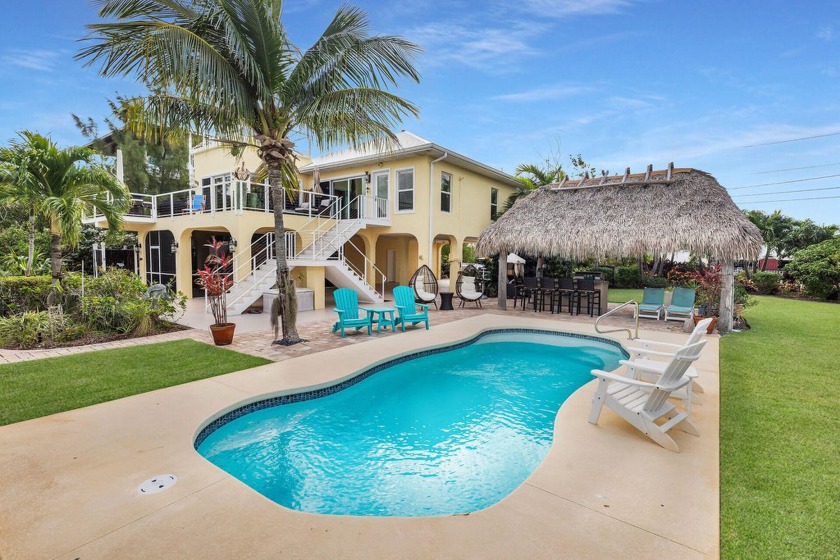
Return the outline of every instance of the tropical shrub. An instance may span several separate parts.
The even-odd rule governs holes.
[[[637,266],[622,266],[615,269],[615,283],[617,288],[642,288],[644,284],[642,275]]]
[[[40,312],[27,312],[9,317],[0,318],[0,346],[21,348],[25,349],[37,346],[48,329],[49,323],[48,313],[42,311]]]
[[[655,277],[645,276],[643,280],[644,287],[657,288],[666,288],[670,285],[667,279],[659,277]]]
[[[0,315],[11,315],[31,311],[46,310],[46,300],[50,287],[51,280],[49,276],[9,276],[0,278]]]
[[[176,312],[179,306],[182,310],[185,305],[183,295],[179,294],[170,297],[150,298],[145,296],[147,288],[139,276],[123,269],[112,268],[89,282],[86,288],[85,295],[80,298],[81,313],[86,323],[96,330],[141,336],[149,334],[157,323]]]
[[[757,271],[752,276],[750,280],[758,294],[768,295],[777,293],[779,289],[781,281],[781,276],[775,272]]]
[[[681,267],[672,267],[665,276],[670,285],[682,287],[695,287],[697,280],[697,272],[694,270],[688,270]]]
[[[785,266],[785,272],[789,274],[802,284],[805,294],[818,298],[827,299],[840,293],[840,237],[834,238],[811,246],[796,252],[793,256],[792,261]]]

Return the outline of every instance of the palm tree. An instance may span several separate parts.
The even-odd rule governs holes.
[[[96,210],[104,216],[111,231],[119,230],[130,199],[127,189],[105,168],[92,162],[96,153],[86,148],[72,147],[60,149],[49,139],[37,133],[25,131],[19,134],[20,140],[11,142],[9,148],[3,150],[3,155],[16,154],[13,163],[4,165],[7,174],[15,178],[7,192],[13,192],[16,200],[30,207],[31,217],[36,212],[47,218],[52,233],[51,252],[52,298],[62,278],[62,246],[73,247],[78,245],[82,227],[83,214],[87,211]]]
[[[561,164],[552,164],[547,161],[545,168],[534,164],[520,164],[515,169],[515,177],[521,184],[514,193],[509,196],[504,205],[504,211],[508,210],[520,199],[525,197],[533,190],[542,186],[561,181],[565,175],[564,171]]]
[[[27,209],[29,216],[28,254],[23,268],[24,276],[32,275],[35,253],[36,208],[38,202],[37,198],[33,198],[34,192],[29,188],[27,171],[28,153],[22,149],[5,146],[0,149],[0,204],[21,206]],[[18,256],[14,259],[19,263]]]
[[[412,62],[420,47],[397,36],[370,36],[365,14],[355,7],[340,7],[325,31],[308,50],[302,51],[289,41],[281,16],[282,0],[100,0],[100,16],[114,20],[89,26],[91,43],[76,56],[98,66],[101,76],[135,75],[144,83],[164,88],[165,94],[152,94],[138,100],[140,115],[128,115],[129,124],[153,134],[168,130],[193,131],[239,147],[251,145],[257,148],[269,180],[274,211],[278,296],[271,313],[277,339],[278,323],[282,323],[283,338],[275,343],[293,344],[301,341],[296,328],[295,286],[289,274],[283,240],[284,227],[281,200],[285,190],[298,187],[293,137],[304,137],[321,150],[340,145],[356,147],[369,142],[384,146],[396,138],[392,131],[403,117],[418,115],[416,106],[386,90],[404,76],[419,82],[419,75]]]

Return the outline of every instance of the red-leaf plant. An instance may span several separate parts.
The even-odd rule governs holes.
[[[696,273],[697,290],[699,298],[698,304],[706,307],[706,316],[713,316],[719,313],[722,284],[722,277],[720,265],[711,265],[703,272]]]
[[[232,275],[229,271],[231,267],[232,259],[230,254],[222,252],[223,242],[212,237],[210,243],[204,245],[212,250],[206,260],[203,268],[196,271],[197,275],[196,284],[205,291],[216,326],[228,324],[227,318],[226,295],[233,285]]]

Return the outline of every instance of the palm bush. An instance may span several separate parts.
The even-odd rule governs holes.
[[[49,328],[49,317],[47,312],[25,312],[21,314],[0,319],[0,346],[26,349],[35,347],[41,342],[42,338]]]

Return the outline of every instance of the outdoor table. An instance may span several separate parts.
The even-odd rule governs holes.
[[[440,310],[454,310],[453,305],[453,298],[454,292],[440,292],[441,301]]]
[[[384,323],[386,329],[390,325],[393,333],[395,331],[396,325],[394,314],[396,309],[392,307],[376,307],[374,308],[364,308],[372,314],[372,322],[376,323],[377,327],[376,328],[377,333],[380,333],[380,329]]]

